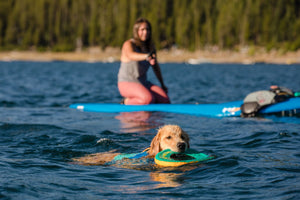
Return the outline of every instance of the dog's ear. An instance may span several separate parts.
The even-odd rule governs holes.
[[[160,142],[160,135],[158,131],[158,134],[153,138],[151,144],[150,143],[150,148],[148,152],[148,153],[150,156],[154,156],[161,151]]]

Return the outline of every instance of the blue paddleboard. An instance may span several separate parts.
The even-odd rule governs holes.
[[[82,103],[74,104],[70,105],[70,108],[77,109],[82,111],[93,112],[107,112],[111,113],[126,112],[147,111],[153,112],[170,112],[175,113],[195,115],[215,117],[233,117],[240,116],[241,112],[240,107],[243,103],[242,99],[241,101],[237,101],[218,104],[161,104],[139,105],[128,105],[116,104],[94,103]],[[286,101],[269,106],[259,111],[259,113],[264,114],[268,114],[282,112],[286,111],[293,112],[293,114],[300,114],[300,98],[295,98],[291,98]]]

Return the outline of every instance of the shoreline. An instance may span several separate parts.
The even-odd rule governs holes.
[[[219,50],[199,50],[192,52],[186,50],[176,49],[158,51],[158,61],[161,63],[187,63],[191,64],[212,63],[232,63],[249,64],[260,63],[283,64],[300,64],[300,51],[283,53],[278,50],[274,50],[267,52],[261,48],[254,51],[248,48],[244,48],[239,51]],[[119,48],[112,48],[110,47],[103,50],[97,47],[91,47],[84,51],[64,52],[48,52],[26,51],[6,51],[0,52],[0,61],[40,61],[45,62],[56,61],[93,62],[119,62],[121,51]]]

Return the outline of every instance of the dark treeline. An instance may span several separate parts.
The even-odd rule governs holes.
[[[300,48],[300,0],[0,0],[0,50],[19,49],[29,49],[33,47],[39,50],[68,51],[81,47],[98,46],[104,48],[108,46],[121,46],[124,40],[132,37],[132,27],[135,20],[139,17],[147,17],[152,24],[154,42],[158,48],[167,48],[175,44],[180,48],[185,48],[191,50],[199,49],[209,46],[218,46],[222,48],[233,48],[248,45],[263,46],[268,49],[272,48],[290,50],[296,50]]]

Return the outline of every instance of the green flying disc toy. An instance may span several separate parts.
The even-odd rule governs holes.
[[[174,152],[168,149],[160,152],[155,156],[155,163],[161,166],[170,167],[174,166],[175,167],[187,164],[195,163],[205,161],[214,158],[213,156],[207,155],[203,153],[199,153],[194,150],[190,149],[189,149],[183,153]]]

